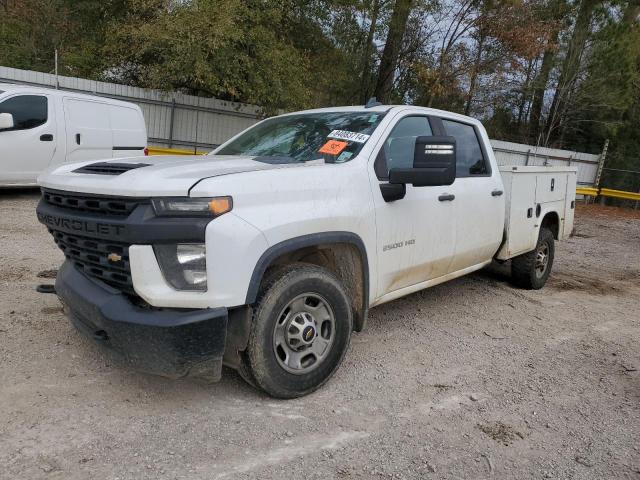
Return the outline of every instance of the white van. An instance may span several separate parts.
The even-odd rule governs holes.
[[[36,177],[48,167],[68,162],[145,155],[147,143],[146,127],[141,109],[137,105],[107,98],[51,89],[0,83],[0,187],[36,185]]]

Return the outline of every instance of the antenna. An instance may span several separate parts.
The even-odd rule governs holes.
[[[382,105],[382,103],[377,101],[377,98],[375,97],[371,97],[367,102],[365,106],[365,108],[371,108],[373,107]]]

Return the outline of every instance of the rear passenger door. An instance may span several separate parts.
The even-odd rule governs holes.
[[[441,134],[452,136],[456,139],[456,158],[455,203],[457,223],[455,253],[449,270],[455,272],[491,260],[503,239],[504,219],[504,196],[501,178],[497,169],[492,170],[489,155],[492,153],[485,150],[481,130],[474,125],[454,119],[441,118],[435,121]]]
[[[109,105],[110,119],[113,143],[112,152],[112,157],[127,157],[144,155],[144,150],[147,144],[147,134],[143,116],[139,109],[117,105]]]
[[[111,158],[113,145],[110,118],[109,106],[104,103],[75,98],[64,98],[63,104],[65,115],[66,140],[67,152],[67,162],[73,162],[98,159],[106,159]]]

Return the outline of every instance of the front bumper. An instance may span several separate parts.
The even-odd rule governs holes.
[[[103,283],[92,279],[75,268],[68,260],[59,269],[55,285],[56,291],[64,306],[68,316],[77,329],[100,344],[118,353],[128,365],[135,369],[174,378],[185,376],[205,377],[209,380],[219,380],[225,347],[228,318],[227,308],[191,310],[145,308],[134,305],[127,296]]]

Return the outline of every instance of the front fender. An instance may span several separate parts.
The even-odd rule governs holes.
[[[206,234],[208,297],[212,307],[221,306],[231,307],[244,305],[255,267],[260,258],[269,247],[267,240],[261,231],[238,216],[231,211],[209,223]]]

